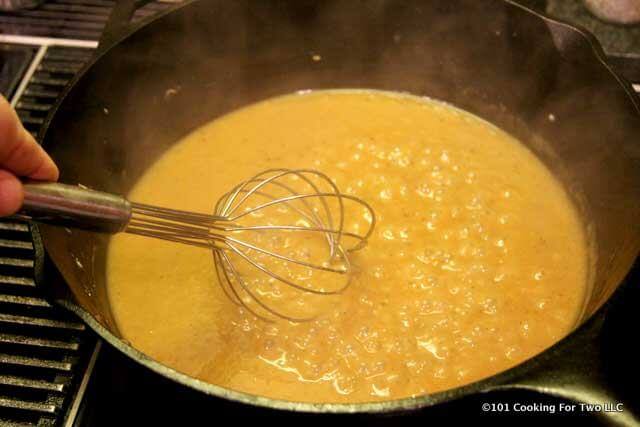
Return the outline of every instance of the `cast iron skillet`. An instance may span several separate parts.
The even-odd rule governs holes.
[[[43,132],[44,145],[61,167],[61,181],[125,194],[145,169],[181,136],[215,117],[252,102],[301,89],[364,88],[403,91],[445,100],[491,121],[524,141],[563,182],[579,208],[590,239],[593,289],[575,331],[552,348],[506,372],[457,389],[416,398],[365,404],[315,404],[280,401],[241,393],[201,382],[152,360],[122,340],[111,313],[105,289],[105,236],[44,226],[34,227],[37,255],[37,283],[51,291],[54,301],[78,314],[108,342],[135,361],[168,378],[212,396],[272,410],[336,413],[412,412],[469,395],[503,389],[530,389],[588,403],[619,402],[604,381],[602,348],[595,344],[614,291],[619,298],[640,247],[640,124],[638,99],[629,85],[610,69],[599,46],[590,34],[507,1],[452,0],[439,2],[379,0],[364,1],[239,0],[190,2],[108,41],[93,62],[76,78],[46,122]],[[636,402],[626,400],[626,412],[602,414],[620,425],[638,423]],[[47,263],[41,241],[53,263]]]

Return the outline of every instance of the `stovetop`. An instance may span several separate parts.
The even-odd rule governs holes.
[[[213,423],[240,416],[267,415],[259,410],[244,408],[240,413],[233,404],[215,403],[200,393],[181,387],[139,366],[99,340],[82,322],[59,308],[50,306],[33,285],[33,247],[26,224],[0,219],[0,425],[31,426],[101,426],[128,425],[133,423],[190,425],[209,420]],[[34,10],[6,13],[0,12],[0,92],[11,100],[27,129],[36,136],[48,111],[70,79],[91,57],[114,2],[107,0],[49,0]],[[636,90],[640,91],[640,27],[619,27],[601,22],[590,16],[579,0],[529,0],[524,2],[533,7],[595,31],[616,68],[636,84]],[[638,357],[627,345],[629,326],[639,323],[640,287],[628,288],[625,298],[619,298],[606,321],[599,345],[606,350],[606,357],[610,364],[607,374],[610,385],[633,399],[634,368]],[[500,402],[558,403],[558,399],[520,391],[472,397],[429,413],[429,419],[450,422],[470,420],[489,420],[489,415],[480,411],[480,403],[489,400]],[[136,13],[135,20],[165,9],[166,3],[152,2]],[[512,424],[514,414],[490,418],[493,424]],[[595,418],[582,414],[579,421],[583,424],[599,424]],[[529,421],[537,423],[550,414],[534,413]],[[381,417],[375,424],[396,424],[397,420]],[[278,415],[270,414],[271,421],[285,422]],[[572,415],[566,414],[559,419],[565,420]]]
[[[99,40],[115,1],[116,0],[46,0],[39,7],[5,12],[0,12],[0,33],[5,34],[76,40],[94,41]],[[166,9],[171,2],[166,0],[164,1],[152,1],[138,9],[132,18],[134,22]]]

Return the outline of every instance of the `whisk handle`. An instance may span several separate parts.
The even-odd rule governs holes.
[[[124,198],[114,194],[97,191],[78,186],[69,185],[58,183],[37,183],[31,182],[24,184],[24,199],[21,211],[15,216],[20,218],[48,224],[108,233],[115,233],[123,230],[131,218],[131,204]]]

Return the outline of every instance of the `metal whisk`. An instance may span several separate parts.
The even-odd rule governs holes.
[[[328,176],[316,170],[271,169],[260,173],[235,186],[217,201],[212,214],[197,213],[131,202],[122,197],[81,187],[55,183],[30,183],[25,185],[25,199],[19,217],[39,222],[109,233],[123,232],[211,249],[218,281],[231,301],[241,305],[258,317],[267,318],[274,316],[293,321],[308,320],[313,317],[293,315],[269,302],[281,298],[308,294],[318,296],[338,294],[348,287],[353,276],[349,253],[364,247],[375,226],[374,210],[361,199],[341,192]],[[290,289],[284,293],[282,285]]]

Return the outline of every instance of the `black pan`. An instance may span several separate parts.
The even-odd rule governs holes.
[[[75,80],[49,118],[43,130],[44,146],[60,165],[62,182],[79,183],[114,193],[127,193],[146,168],[184,134],[220,115],[247,104],[276,95],[304,89],[343,88],[369,88],[400,91],[442,99],[493,122],[524,141],[561,180],[579,208],[590,241],[592,290],[575,331],[550,349],[508,371],[464,387],[421,397],[377,403],[332,405],[289,402],[248,395],[201,382],[150,359],[123,341],[113,318],[105,289],[105,236],[44,226],[33,229],[36,242],[42,241],[52,264],[38,245],[37,283],[51,291],[53,300],[78,314],[103,338],[126,355],[163,376],[215,398],[275,411],[348,413],[415,412],[463,397],[494,390],[517,389],[535,390],[581,402],[620,403],[604,381],[602,352],[595,343],[614,293],[620,299],[629,283],[625,281],[640,250],[640,103],[629,85],[612,71],[594,37],[578,29],[540,15],[509,1],[450,0],[446,1],[394,0],[347,1],[251,0],[219,1],[192,1],[105,42],[98,56]],[[638,423],[638,401],[625,399],[625,411],[601,413],[610,421],[625,424]],[[114,12],[127,14],[125,7]]]

